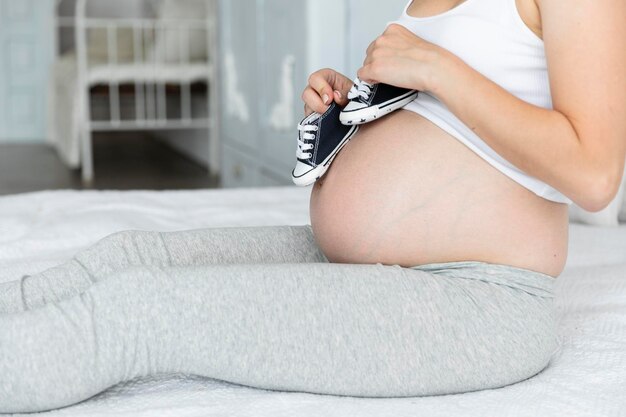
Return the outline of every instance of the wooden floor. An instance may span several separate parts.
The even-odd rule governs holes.
[[[219,178],[210,177],[206,169],[176,152],[169,147],[153,138],[142,136],[115,135],[104,137],[94,137],[94,163],[96,175],[95,182],[88,187],[82,185],[79,170],[70,170],[61,161],[52,147],[42,144],[0,144],[0,195],[46,190],[68,189],[129,190],[138,189],[147,190],[218,188]]]

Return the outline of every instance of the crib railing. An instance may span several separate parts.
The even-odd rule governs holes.
[[[217,56],[217,0],[207,0],[208,16],[180,19],[146,18],[118,18],[106,19],[86,16],[87,0],[78,0],[73,23],[78,71],[78,96],[81,125],[81,160],[83,182],[91,182],[94,177],[92,146],[92,132],[97,131],[126,130],[207,129],[209,145],[209,169],[211,173],[219,172],[218,97],[215,60]],[[105,85],[108,91],[108,119],[93,120],[91,112],[91,91],[95,85]],[[123,114],[120,99],[120,84],[133,86],[134,105],[133,118]],[[192,95],[192,86],[196,83],[206,84],[206,103],[202,106],[197,106]],[[93,51],[94,45],[88,39],[99,31],[106,45],[105,51]],[[176,86],[177,100],[168,100],[168,86]],[[191,41],[203,37],[202,48]],[[120,45],[120,36],[124,34],[127,45]],[[205,107],[204,115],[194,107]],[[172,105],[178,106],[177,111],[168,111]],[[59,24],[68,25],[67,18]]]

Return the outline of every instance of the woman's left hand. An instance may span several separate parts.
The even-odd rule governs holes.
[[[358,72],[359,79],[369,83],[385,83],[400,87],[424,91],[433,91],[445,68],[444,63],[453,55],[447,50],[420,38],[403,26],[396,24],[390,24],[384,33],[371,43],[367,50],[367,56],[362,67]]]

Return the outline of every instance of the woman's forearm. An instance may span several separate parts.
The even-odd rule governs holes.
[[[558,111],[534,106],[516,97],[472,68],[452,54],[441,61],[443,66],[439,77],[434,77],[432,91],[453,113],[499,154],[520,169],[557,189],[587,210],[596,211],[606,206],[612,198],[617,187],[614,173],[603,162],[607,159],[592,153],[567,117]]]

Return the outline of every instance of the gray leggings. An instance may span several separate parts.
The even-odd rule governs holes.
[[[401,397],[457,393],[505,386],[531,377],[545,368],[557,347],[553,301],[553,277],[524,269],[480,262],[457,262],[405,268],[398,266],[329,263],[316,244],[310,226],[223,228],[167,233],[131,231],[114,234],[83,251],[66,264],[0,286],[0,412],[34,412],[67,406],[88,398],[120,382],[144,375],[177,372],[199,375],[265,389],[369,397]]]

